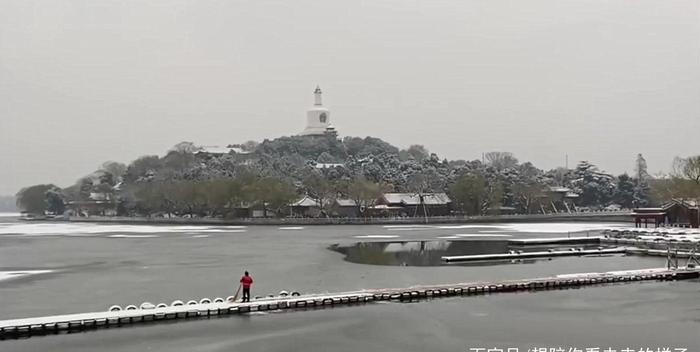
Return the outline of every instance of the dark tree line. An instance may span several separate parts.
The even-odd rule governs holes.
[[[616,204],[624,208],[630,208],[662,203],[672,197],[697,197],[700,193],[700,157],[678,158],[674,161],[674,171],[668,176],[654,178],[648,174],[646,160],[638,154],[634,175],[609,175],[584,160],[571,169],[560,168],[544,171],[527,162],[521,163],[512,153],[492,152],[484,154],[483,160],[443,160],[418,144],[402,150],[376,138],[347,137],[341,140],[333,137],[310,137],[294,136],[237,145],[246,153],[208,154],[190,142],[179,143],[163,156],[143,156],[126,165],[108,161],[95,172],[82,178],[74,185],[61,189],[53,185],[39,185],[22,189],[17,196],[19,208],[32,213],[62,213],[66,203],[98,201],[117,206],[120,215],[139,215],[162,214],[209,216],[236,216],[238,208],[257,207],[283,216],[285,206],[304,195],[316,200],[324,213],[335,199],[353,199],[360,214],[373,205],[382,193],[390,191],[418,194],[445,191],[452,199],[454,212],[472,215],[485,214],[496,209],[509,208],[518,213],[541,212],[541,203],[549,203],[550,187],[567,187],[578,195],[576,206],[597,209]]]

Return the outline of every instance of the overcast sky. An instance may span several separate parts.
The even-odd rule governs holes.
[[[59,1],[1,0],[0,5],[0,194],[14,194],[21,186],[51,182],[65,187],[108,160],[128,162],[144,154],[161,154],[183,139],[210,146],[296,134],[304,128],[306,109],[313,103],[312,89],[320,83],[333,122],[342,136],[377,136],[401,147],[419,143],[449,159],[475,159],[490,150],[508,151],[545,169],[563,165],[568,152],[570,164],[587,159],[608,172],[632,171],[636,153],[644,153],[652,172],[668,170],[673,157],[700,153],[700,1],[618,0],[496,0],[410,1],[406,0],[182,1]]]

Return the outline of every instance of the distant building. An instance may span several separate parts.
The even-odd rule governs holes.
[[[319,203],[313,199],[308,196],[304,196],[304,197],[293,203],[289,205],[291,216],[296,217],[319,217],[321,214],[321,209]]]
[[[349,218],[353,218],[361,216],[356,202],[351,199],[335,199],[332,204],[330,208],[330,212],[332,216],[336,217]]]
[[[672,199],[671,201],[660,207],[652,208],[637,208],[633,210],[632,215],[635,223],[635,227],[649,227],[650,224],[656,227],[663,225],[667,225],[698,228],[700,221],[698,215],[699,209],[697,200]]]
[[[342,168],[346,166],[342,163],[317,163],[313,166],[317,169],[327,169],[339,167],[341,167]]]
[[[377,205],[373,207],[373,211],[384,210],[395,215],[404,216],[416,216],[421,217],[427,214],[427,216],[446,216],[451,214],[451,199],[444,193],[386,193],[377,201]]]
[[[574,203],[580,196],[567,187],[553,186],[548,188],[547,192],[540,198],[540,206],[542,213],[570,213],[576,211],[576,207]]]
[[[116,216],[118,203],[107,199],[98,200],[90,199],[91,200],[73,201],[66,202],[66,210],[65,214],[71,216],[87,217],[92,216]]]
[[[202,146],[199,151],[195,152],[195,155],[200,156],[213,156],[217,157],[222,155],[235,153],[236,154],[248,154],[251,152],[243,150],[241,147],[236,147],[228,146],[224,147],[218,146]]]
[[[314,106],[307,111],[307,123],[305,129],[299,134],[306,136],[321,136],[329,134],[336,135],[337,133],[335,129],[330,122],[330,111],[322,105],[322,92],[319,86],[317,86],[314,92]]]
[[[656,208],[639,208],[633,209],[632,215],[635,223],[635,227],[649,227],[649,225],[653,225],[653,227],[657,227],[665,224],[666,220],[666,212],[660,207]]]
[[[90,192],[87,199],[81,200],[74,200],[66,202],[66,215],[73,216],[79,216],[83,217],[92,216],[113,216],[117,215],[118,202],[113,192]],[[116,186],[112,187],[112,191],[117,191],[121,186],[121,182]]]

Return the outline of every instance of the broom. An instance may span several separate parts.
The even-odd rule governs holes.
[[[242,285],[240,283],[239,286],[231,301],[232,302],[236,302],[238,298]]]

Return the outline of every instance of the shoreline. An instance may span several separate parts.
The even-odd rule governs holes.
[[[475,216],[465,217],[430,217],[426,219],[422,218],[247,218],[243,219],[163,218],[131,217],[104,217],[100,216],[56,218],[19,218],[24,221],[61,222],[88,223],[103,223],[108,224],[112,223],[127,224],[157,224],[170,225],[174,224],[187,225],[235,225],[239,226],[256,225],[281,225],[285,226],[316,225],[408,225],[453,224],[519,222],[524,223],[533,222],[632,222],[628,213],[612,212],[608,213],[553,214],[507,215]]]

